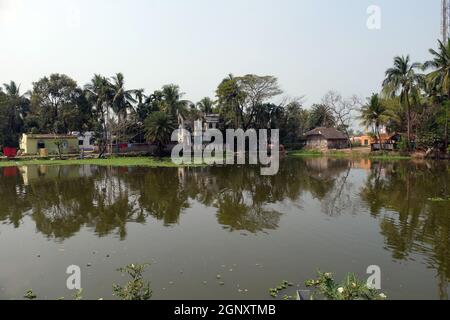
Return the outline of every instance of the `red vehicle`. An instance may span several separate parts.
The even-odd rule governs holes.
[[[15,158],[17,155],[17,148],[5,147],[3,149],[3,154],[8,158]]]

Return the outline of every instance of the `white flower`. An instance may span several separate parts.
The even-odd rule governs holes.
[[[379,296],[381,297],[379,298],[385,299],[388,297],[383,293],[382,292]]]
[[[344,288],[341,287],[336,290],[341,294],[344,292]]]

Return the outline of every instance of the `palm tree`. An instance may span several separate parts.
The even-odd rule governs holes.
[[[449,100],[450,98],[450,38],[449,41],[445,44],[441,41],[438,42],[438,51],[431,49],[429,51],[433,57],[433,60],[427,61],[424,65],[424,69],[435,69],[427,75],[427,79],[431,87],[436,88],[436,90],[441,92],[445,97],[445,94]],[[448,103],[444,103],[445,109],[445,150],[448,151],[448,120],[449,116],[448,111]]]
[[[213,111],[214,106],[214,102],[211,98],[207,97],[205,97],[197,103],[197,108],[204,114],[211,114]]]
[[[415,72],[422,66],[418,63],[410,63],[410,57],[409,56],[398,56],[394,58],[394,66],[386,71],[386,76],[383,82],[383,90],[386,95],[393,97],[395,97],[399,92],[401,104],[406,107],[407,113],[407,123],[408,149],[410,149],[411,137],[411,99],[417,101],[420,92],[420,88],[423,84],[423,76]]]
[[[110,110],[114,97],[114,93],[111,84],[107,78],[100,75],[96,74],[91,81],[85,87],[87,99],[90,101],[95,108],[96,113],[103,131],[102,135],[101,148],[99,157],[102,157],[106,150],[107,145],[111,142],[111,134],[109,128],[110,114]]]
[[[13,104],[17,112],[24,118],[29,106],[29,100],[30,92],[25,92],[27,93],[23,94],[20,92],[20,85],[17,85],[14,81],[10,81],[10,83],[8,84],[4,83],[5,93],[10,100]]]
[[[20,92],[20,86],[13,81],[9,81],[11,82],[3,85],[5,90],[4,92],[4,96],[6,100],[6,120],[9,139],[9,144],[13,146],[18,144],[19,136],[22,132],[25,118],[29,110],[30,101],[27,97],[30,93],[22,94]]]
[[[366,128],[370,127],[374,127],[374,132],[377,136],[377,137],[382,149],[382,143],[380,129],[381,125],[385,124],[386,120],[386,113],[387,109],[380,99],[378,94],[374,94],[368,99],[368,103],[362,107],[361,112],[359,119],[361,120],[361,124],[365,126]]]
[[[119,125],[121,121],[126,120],[128,111],[133,108],[133,103],[136,103],[136,100],[132,96],[136,94],[136,90],[125,90],[125,84],[124,77],[122,73],[118,73],[112,78],[112,82],[111,87],[113,91],[114,95],[112,103],[113,110],[117,114],[119,121]]]
[[[119,143],[120,142],[122,130],[124,125],[124,121],[126,121],[128,115],[128,111],[133,109],[133,104],[137,102],[132,96],[136,94],[136,90],[126,90],[124,77],[122,73],[117,73],[112,79],[111,88],[114,95],[112,102],[112,107],[118,118],[118,129],[117,131],[118,135],[117,139]]]
[[[158,153],[162,156],[164,146],[170,142],[172,134],[175,129],[175,126],[170,115],[162,111],[158,111],[153,113],[146,119],[144,124],[146,132],[145,136],[147,140],[153,143],[156,143],[158,147]]]
[[[190,101],[182,99],[184,93],[180,92],[179,86],[174,84],[164,85],[161,92],[163,100],[162,105],[162,110],[167,112],[175,118],[180,114],[187,114],[188,106],[192,104]]]
[[[336,124],[336,120],[330,107],[324,104],[319,104],[317,105],[313,105],[310,115],[309,120],[310,124],[309,122],[310,129],[313,129],[317,127],[334,127]]]

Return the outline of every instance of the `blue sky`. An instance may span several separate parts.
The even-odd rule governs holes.
[[[31,82],[51,73],[66,73],[83,85],[96,73],[110,76],[117,72],[124,72],[129,88],[143,88],[150,92],[168,83],[177,83],[186,94],[186,98],[195,101],[205,96],[213,96],[218,83],[229,73],[240,75],[251,73],[276,75],[286,95],[293,97],[306,95],[306,106],[319,101],[325,92],[331,89],[337,90],[347,97],[354,94],[364,97],[379,89],[386,68],[390,66],[395,55],[411,54],[413,60],[422,61],[428,58],[428,49],[436,46],[436,40],[440,35],[439,0],[201,0],[0,0],[0,84],[12,80],[22,84],[23,91],[31,88]],[[381,7],[381,30],[370,30],[366,27],[367,9],[371,4]]]

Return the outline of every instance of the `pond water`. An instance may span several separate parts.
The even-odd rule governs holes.
[[[82,268],[82,284],[85,299],[112,298],[112,284],[127,281],[115,269],[131,263],[152,263],[145,276],[150,281],[154,299],[271,299],[267,290],[286,280],[302,286],[304,281],[314,277],[317,270],[334,272],[339,280],[350,271],[365,279],[367,266],[378,265],[382,272],[382,287],[391,299],[448,299],[450,275],[450,201],[443,201],[450,199],[450,166],[446,163],[305,158],[284,160],[277,176],[262,177],[258,168],[244,166],[179,169],[165,169],[83,166],[36,166],[0,168],[0,299],[21,299],[26,289],[32,289],[42,299],[68,298],[74,294],[66,289],[67,267],[75,264]]]

